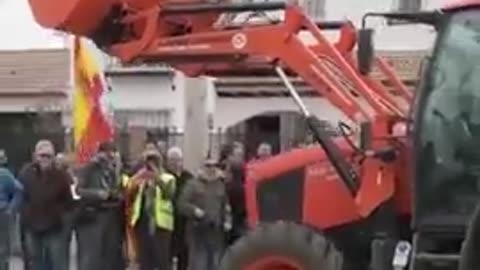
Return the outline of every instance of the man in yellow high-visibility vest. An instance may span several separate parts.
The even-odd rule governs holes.
[[[136,241],[138,245],[138,257],[140,269],[151,270],[157,269],[160,270],[170,270],[171,265],[170,248],[171,236],[174,226],[173,200],[175,191],[175,177],[164,170],[162,157],[158,151],[154,150],[149,150],[144,153],[144,165],[132,178],[127,185],[132,200],[129,218],[129,226],[133,227],[136,237]]]

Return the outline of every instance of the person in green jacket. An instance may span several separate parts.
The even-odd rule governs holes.
[[[171,270],[171,258],[170,253],[171,237],[174,226],[174,213],[173,202],[176,184],[174,176],[166,172],[163,166],[163,160],[161,154],[156,150],[151,149],[144,153],[144,166],[133,176],[128,185],[129,193],[134,194],[129,222],[129,226],[133,227],[138,247],[138,255],[140,270]]]

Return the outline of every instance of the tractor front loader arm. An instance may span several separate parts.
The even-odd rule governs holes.
[[[141,37],[129,41],[115,44],[106,49],[109,53],[118,57],[126,62],[135,60],[142,62],[166,62],[192,76],[242,69],[253,69],[260,66],[269,66],[273,69],[276,65],[282,65],[295,72],[324,97],[354,121],[359,118],[370,119],[375,115],[395,114],[395,106],[389,101],[384,99],[365,82],[352,64],[347,58],[354,46],[344,46],[341,41],[354,39],[355,31],[353,26],[348,22],[329,24],[329,22],[316,24],[306,17],[298,6],[287,6],[285,10],[285,21],[269,25],[249,26],[237,29],[227,30],[200,31],[182,35],[165,37],[158,35],[158,22],[162,17],[161,6],[145,12],[141,19],[137,17],[137,22],[143,24],[141,33],[135,33]],[[333,45],[322,33],[319,27],[324,26],[342,28],[340,41],[337,46]],[[316,46],[307,46],[299,35],[302,30],[310,35],[315,40]],[[344,76],[343,80],[350,80],[353,87],[346,88],[339,76]],[[132,21],[135,29],[135,20],[126,16],[125,21]],[[364,105],[359,105],[359,100],[364,99]],[[354,37],[344,37],[350,35]]]
[[[285,68],[295,73],[354,122],[372,121],[394,115],[403,116],[403,113],[382,87],[366,76],[361,75],[356,69],[352,56],[352,51],[356,43],[356,30],[350,22],[330,22],[316,23],[306,17],[298,6],[275,2],[234,4],[221,1],[216,3],[200,2],[196,0],[73,0],[69,1],[53,0],[30,0],[30,4],[37,20],[41,25],[90,38],[101,48],[109,54],[120,58],[123,62],[166,63],[190,76],[225,74],[232,71],[267,69],[277,72]],[[331,139],[316,128],[313,120],[306,115],[312,129],[338,173],[349,189],[355,194],[357,177],[351,164],[346,161],[338,147]],[[227,26],[217,25],[225,12],[264,11],[284,9],[284,20],[267,24]],[[338,43],[332,44],[322,32],[322,27],[329,29],[340,29],[340,37]],[[313,45],[307,45],[300,34],[314,39]],[[55,12],[49,10],[46,6],[51,6],[57,1]],[[381,124],[383,134],[388,134],[387,125]],[[295,89],[289,89],[292,94]]]
[[[321,33],[317,24],[312,23],[304,17],[299,8],[293,6],[286,9],[285,22],[272,25],[255,26],[238,29],[196,33],[166,38],[149,39],[149,45],[141,49],[131,45],[142,43],[142,39],[125,44],[114,45],[109,50],[111,54],[116,55],[125,61],[135,59],[142,62],[161,61],[169,63],[178,69],[191,76],[210,74],[214,75],[218,72],[240,69],[251,69],[258,65],[274,69],[278,73],[297,102],[301,101],[280,66],[284,66],[294,71],[323,96],[352,119],[368,119],[372,116],[356,102],[361,94],[367,95],[377,110],[387,114],[388,108],[382,107],[381,103],[373,102],[377,97],[356,74],[353,67],[345,59],[343,55],[348,55],[348,50],[342,52],[332,45]],[[310,128],[328,156],[332,164],[350,192],[354,195],[358,188],[359,179],[351,165],[346,161],[338,147],[324,131],[320,130],[315,117],[310,115],[304,107],[303,112]],[[337,78],[334,70],[336,61],[344,69],[351,74],[354,80],[363,89],[363,93],[356,93],[345,88]],[[303,42],[297,33],[303,29],[308,30],[317,41],[318,47],[314,50]],[[154,21],[158,20],[155,11],[147,21],[146,31],[152,31]],[[344,32],[354,33],[352,25],[348,22],[344,22],[335,26],[345,28]],[[151,27],[147,22],[152,22]]]
[[[149,13],[145,19],[146,25],[141,38],[124,43],[115,44],[106,50],[126,62],[134,60],[142,62],[166,62],[190,76],[196,76],[206,74],[214,75],[217,73],[240,69],[253,69],[257,67],[269,67],[273,69],[276,65],[282,65],[294,71],[316,90],[352,119],[360,117],[369,118],[367,112],[357,104],[355,94],[345,90],[328,66],[322,61],[322,57],[328,57],[325,51],[323,56],[320,49],[314,51],[306,45],[297,34],[304,26],[305,18],[297,7],[287,7],[285,22],[272,25],[255,26],[238,29],[195,33],[170,37],[157,37],[155,27],[160,15],[160,10]],[[341,27],[352,28],[348,23],[344,23]]]

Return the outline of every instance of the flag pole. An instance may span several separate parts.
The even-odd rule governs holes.
[[[67,47],[69,51],[69,90],[68,97],[67,116],[68,122],[67,120],[66,133],[66,147],[65,145],[66,152],[71,153],[75,150],[74,143],[73,110],[75,86],[75,35],[67,35],[65,38]]]

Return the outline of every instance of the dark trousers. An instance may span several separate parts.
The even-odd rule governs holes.
[[[235,243],[238,239],[244,235],[247,230],[247,226],[246,221],[243,217],[234,217],[232,230],[227,234],[226,233],[227,238],[226,241],[229,246]]]
[[[40,233],[31,231],[27,229],[25,231],[25,241],[26,251],[31,260],[31,264],[30,266],[32,270],[63,270],[68,269],[67,252],[67,248],[63,230],[62,228],[59,230],[55,230]]]
[[[10,215],[9,215],[2,211],[0,211],[0,270],[8,270],[9,268],[10,246],[10,224],[11,220]]]
[[[116,209],[108,209],[97,212],[88,220],[84,220],[77,224],[78,246],[78,270],[121,270],[125,269],[125,259],[123,249],[123,242],[124,236],[122,219],[120,215],[122,211]]]
[[[187,244],[183,241],[184,242],[177,243],[177,247],[175,257],[177,257],[178,261],[177,262],[177,270],[187,270],[188,264],[188,257],[189,255],[188,248]]]
[[[194,230],[189,233],[188,241],[189,245],[188,249],[189,251],[189,257],[188,270],[215,270],[217,269],[224,251],[224,232],[219,228],[212,228],[210,229],[200,229]]]
[[[185,221],[184,221],[177,217],[175,220],[175,226],[172,237],[172,244],[171,242],[172,250],[172,260],[174,256],[178,259],[176,267],[177,270],[187,270],[188,262],[188,246],[186,242],[185,232]]]
[[[171,232],[163,229],[158,228],[151,234],[149,229],[149,225],[146,219],[142,217],[138,222],[135,228],[135,232],[138,245],[140,270],[171,270],[171,258],[170,254],[171,246]]]

